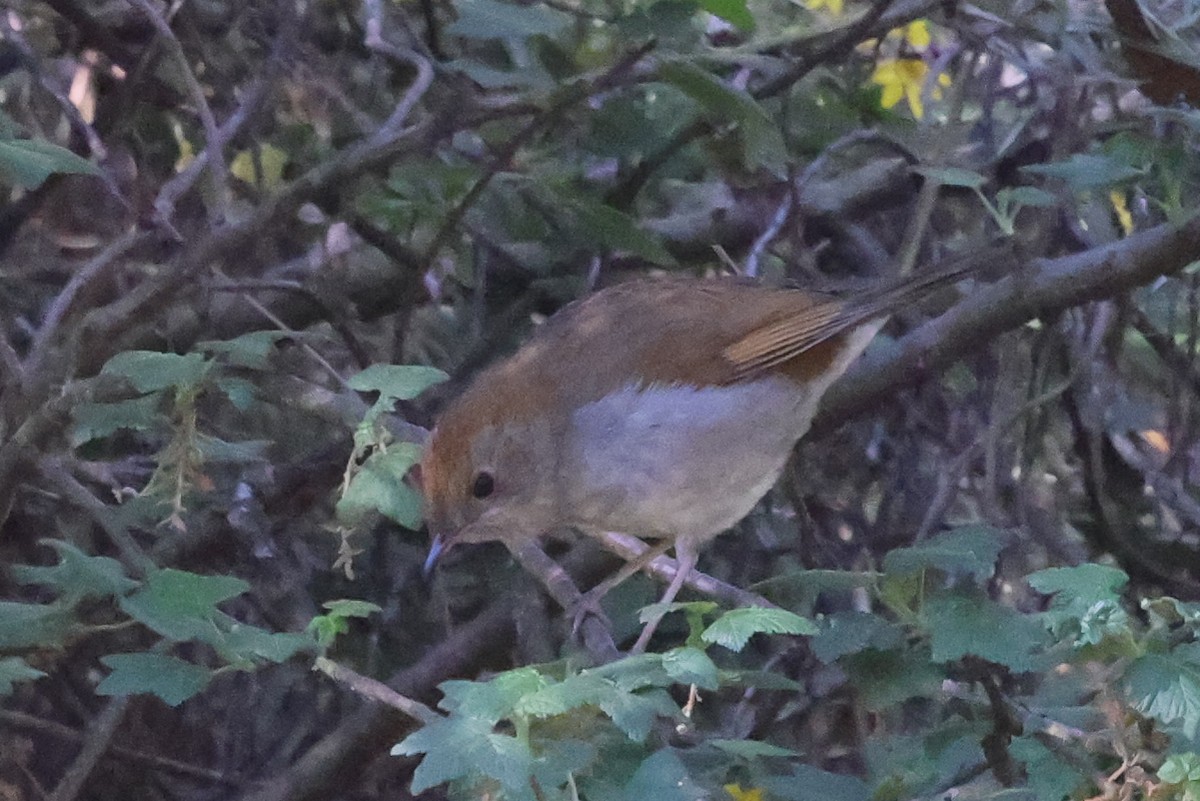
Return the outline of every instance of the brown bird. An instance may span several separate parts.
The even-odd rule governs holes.
[[[420,471],[433,541],[426,569],[453,543],[499,540],[511,545],[563,526],[587,532],[617,531],[674,545],[679,567],[662,600],[673,601],[705,543],[743,518],[777,480],[795,443],[808,429],[822,395],[864,349],[888,316],[962,277],[967,267],[910,277],[853,296],[839,297],[805,290],[770,288],[739,279],[686,279],[636,280],[600,291],[561,310],[510,358],[483,372],[441,416],[426,449]],[[644,629],[633,651],[643,650],[658,620]]]

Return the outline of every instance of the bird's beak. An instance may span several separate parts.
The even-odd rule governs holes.
[[[424,563],[422,573],[427,580],[433,572],[439,559],[446,547],[446,539],[444,534],[436,534],[433,539],[426,559]]]

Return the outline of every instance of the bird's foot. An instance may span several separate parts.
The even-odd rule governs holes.
[[[570,611],[572,618],[572,638],[579,638],[584,623],[589,616],[596,618],[606,628],[611,632],[612,628],[611,622],[601,606],[601,602],[606,592],[596,592],[602,588],[607,591],[607,587],[601,585],[579,596]]]

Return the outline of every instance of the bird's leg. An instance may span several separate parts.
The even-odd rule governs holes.
[[[687,539],[680,539],[675,542],[676,560],[677,564],[676,573],[658,604],[659,608],[652,619],[647,622],[634,646],[630,649],[629,655],[642,654],[649,643],[657,627],[666,613],[666,606],[673,602],[698,561],[698,551],[693,543]]]
[[[568,610],[577,606],[582,598],[574,583],[564,569],[546,555],[536,543],[530,542],[506,543],[510,552],[526,571],[538,578],[557,603],[564,609]],[[585,622],[582,628],[584,645],[603,662],[612,661],[619,655],[609,630],[599,619]]]
[[[668,551],[672,544],[670,540],[663,540],[656,544],[648,547],[637,557],[627,562],[617,573],[598,584],[579,597],[573,610],[572,633],[577,633],[585,617],[590,614],[604,618],[600,605],[601,600],[613,589],[648,566],[657,558]]]

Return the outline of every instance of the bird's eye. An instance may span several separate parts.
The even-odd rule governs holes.
[[[479,499],[483,499],[491,495],[495,488],[494,478],[491,473],[484,471],[477,474],[473,482],[471,491],[474,498]]]

